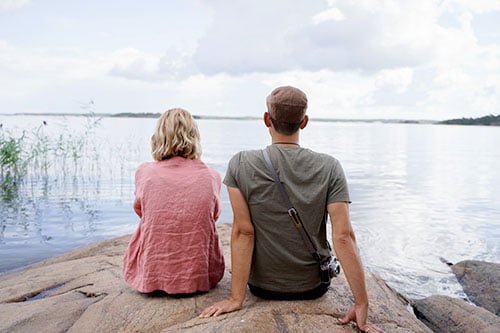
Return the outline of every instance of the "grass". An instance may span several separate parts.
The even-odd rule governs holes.
[[[83,133],[76,134],[66,127],[62,131],[58,128],[53,128],[44,121],[36,128],[24,131],[19,137],[12,135],[4,126],[0,126],[0,195],[3,200],[10,201],[17,196],[19,188],[25,184],[28,179],[33,183],[41,179],[47,180],[50,176],[52,180],[56,181],[60,178],[77,177],[84,173],[83,165],[89,166],[93,172],[98,172],[99,158],[98,148],[93,147],[90,139],[95,129],[99,124],[101,119],[91,114],[86,119]],[[60,132],[58,136],[54,135],[56,131]],[[85,163],[81,163],[83,159],[87,159]]]
[[[6,137],[3,131],[0,134],[0,189],[2,198],[9,201],[13,199],[16,195],[19,182],[23,177],[25,175],[27,162],[24,157],[22,145],[24,138],[24,133],[20,138]]]

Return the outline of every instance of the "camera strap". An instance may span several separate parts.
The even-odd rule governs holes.
[[[321,257],[316,247],[306,229],[305,229],[301,219],[297,211],[291,202],[289,197],[272,163],[268,151],[268,147],[267,149],[262,150],[266,166],[271,173],[275,184],[276,184],[287,207],[287,211],[294,225],[297,229],[302,238],[304,243],[311,254],[316,261],[321,262]]]

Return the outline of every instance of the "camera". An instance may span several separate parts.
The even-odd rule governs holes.
[[[329,256],[321,261],[320,264],[320,270],[321,282],[324,283],[329,283],[331,278],[338,276],[340,272],[340,265],[336,257],[332,256]]]

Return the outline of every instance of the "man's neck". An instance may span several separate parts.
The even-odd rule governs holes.
[[[284,135],[280,133],[275,132],[271,134],[272,140],[272,144],[278,144],[288,146],[299,146],[299,134],[298,132],[291,135]]]

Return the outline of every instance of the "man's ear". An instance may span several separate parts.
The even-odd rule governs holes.
[[[263,116],[264,122],[266,126],[266,127],[270,128],[272,124],[271,121],[269,112],[265,111]]]
[[[307,126],[308,122],[308,117],[309,116],[305,115],[303,120],[302,121],[300,125],[300,129],[304,129]]]

